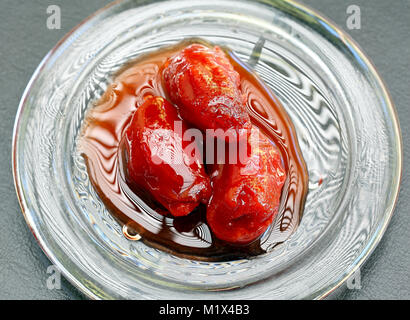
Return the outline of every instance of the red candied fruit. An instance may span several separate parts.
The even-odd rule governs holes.
[[[257,130],[252,130],[249,142],[251,149],[251,153],[245,164],[227,164],[215,166],[212,176],[213,194],[207,209],[207,221],[217,238],[235,244],[246,244],[255,240],[265,232],[277,214],[280,203],[281,191],[286,179],[286,173],[283,167],[279,151],[266,137]]]
[[[183,134],[188,128],[185,122],[180,119],[174,106],[163,98],[149,96],[142,105],[137,108],[126,131],[126,144],[128,177],[132,183],[148,192],[175,217],[188,215],[202,202],[207,203],[211,193],[210,180],[206,174],[199,155],[186,152],[189,142],[183,141]],[[181,125],[179,129],[175,128],[177,124]]]
[[[183,118],[202,130],[211,129],[233,130],[237,132],[241,129],[249,130],[251,126],[250,118],[245,109],[245,99],[240,89],[240,76],[234,69],[224,52],[217,46],[210,48],[200,44],[192,44],[185,48],[166,62],[164,66],[164,81],[171,101],[177,105]]]

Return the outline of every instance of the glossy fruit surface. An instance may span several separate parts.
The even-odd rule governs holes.
[[[235,130],[252,128],[249,116],[245,109],[245,99],[240,89],[240,76],[234,69],[225,53],[218,46],[210,48],[200,44],[192,44],[179,52],[165,63],[163,75],[165,84],[170,98],[178,107],[182,117],[202,130],[210,129]]]
[[[198,153],[192,152],[186,147],[193,142],[183,141],[183,134],[188,128],[185,122],[180,119],[174,106],[161,97],[149,96],[142,105],[137,108],[129,125],[126,132],[127,169],[129,178],[132,184],[137,186],[148,192],[174,216],[185,216],[191,212],[202,202],[207,202],[211,192],[209,178],[206,174]]]
[[[278,211],[281,195],[281,191],[286,179],[286,173],[283,167],[279,151],[264,135],[255,130],[252,134],[249,141],[251,153],[245,164],[227,164],[214,166],[212,177],[213,194],[207,209],[207,220],[212,230],[219,239],[236,244],[245,244],[257,239],[270,226]]]

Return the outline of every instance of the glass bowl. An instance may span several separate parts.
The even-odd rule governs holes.
[[[17,192],[25,218],[46,254],[68,279],[89,297],[103,299],[279,299],[324,298],[359,268],[380,240],[392,215],[400,184],[402,152],[400,132],[395,109],[385,87],[370,61],[350,38],[330,22],[315,12],[292,1],[242,1],[220,0],[137,1],[126,0],[114,2],[90,17],[67,35],[44,59],[33,76],[22,98],[15,125],[13,156],[14,175]],[[309,172],[309,189],[303,218],[297,231],[286,241],[268,253],[251,259],[214,263],[195,261],[176,257],[124,237],[122,229],[104,206],[90,183],[83,158],[79,154],[77,144],[85,114],[106,89],[116,71],[128,61],[141,54],[192,37],[199,37],[230,48],[256,71],[279,98],[294,123]]]

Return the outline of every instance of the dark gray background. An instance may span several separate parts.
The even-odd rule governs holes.
[[[46,285],[47,269],[50,263],[39,247],[23,219],[15,193],[12,176],[11,156],[12,131],[19,100],[34,70],[46,54],[64,34],[89,15],[109,2],[108,0],[0,0],[0,137],[0,204],[1,208],[0,221],[0,299],[83,299],[83,295],[63,279],[61,290],[49,290]],[[410,82],[408,78],[410,69],[410,0],[303,0],[304,3],[321,12],[335,22],[352,36],[360,45],[372,60],[384,79],[394,99],[401,123],[404,146],[404,169],[400,197],[391,223],[380,244],[361,270],[361,290],[340,289],[333,297],[340,299],[410,299],[410,252],[409,248],[410,218],[408,210],[410,203],[408,166],[410,162],[408,155],[410,144]],[[346,30],[346,7],[352,4],[360,5],[362,15],[362,30]],[[46,8],[53,4],[61,6],[62,15],[62,30],[48,30],[46,26]]]

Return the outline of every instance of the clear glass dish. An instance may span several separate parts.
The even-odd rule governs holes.
[[[25,218],[44,251],[70,281],[91,298],[110,299],[282,299],[323,298],[340,285],[359,268],[378,243],[391,217],[397,198],[401,174],[402,152],[400,131],[394,107],[386,89],[370,61],[350,38],[330,22],[315,12],[292,1],[243,1],[221,0],[135,1],[115,1],[86,20],[59,42],[44,59],[33,76],[22,98],[15,124],[13,155],[14,176],[17,192]],[[286,241],[267,254],[252,259],[217,263],[202,262],[179,258],[126,238],[91,186],[83,160],[77,149],[77,143],[85,113],[102,94],[111,80],[111,76],[127,61],[141,54],[188,37],[199,37],[231,48],[239,57],[248,62],[273,90],[283,104],[294,123],[309,172],[309,190],[303,218],[297,231]]]

